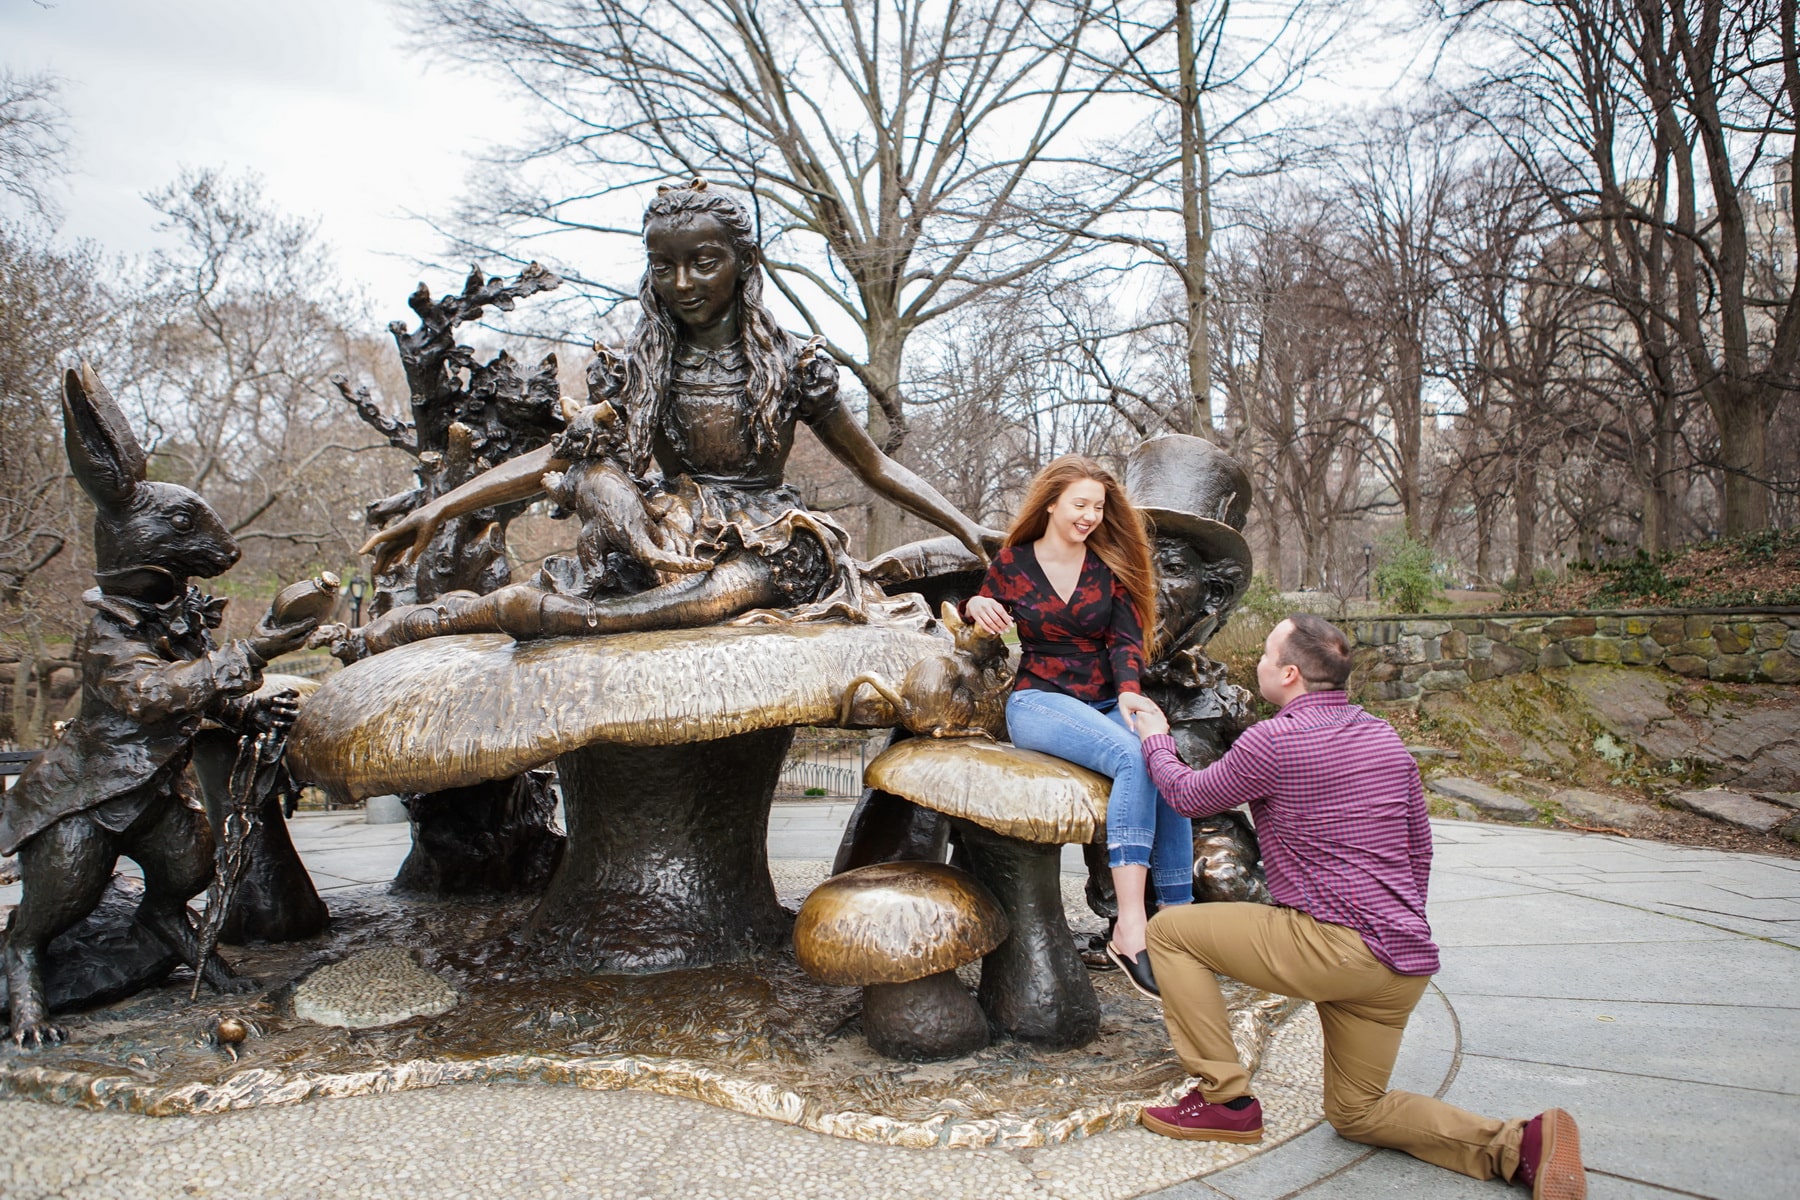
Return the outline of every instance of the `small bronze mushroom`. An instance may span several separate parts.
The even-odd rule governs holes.
[[[1059,1050],[1085,1045],[1099,1033],[1100,1005],[1066,923],[1060,879],[1061,845],[1102,840],[1109,780],[1061,759],[1001,743],[913,738],[895,743],[867,765],[866,785],[947,815],[957,831],[974,877],[999,900],[1012,934],[984,961],[978,999],[996,1032]]]
[[[956,976],[955,969],[986,955],[1009,936],[1008,920],[988,891],[969,875],[940,863],[904,861],[871,865],[834,876],[813,891],[802,906],[794,927],[794,945],[801,968],[824,983],[863,986],[863,1027],[871,1047],[887,1057],[916,1061],[958,1057],[988,1044],[988,1023],[978,1004]]]

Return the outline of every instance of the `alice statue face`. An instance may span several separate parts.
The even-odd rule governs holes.
[[[649,275],[654,292],[690,334],[713,330],[736,336],[738,285],[745,265],[723,224],[710,214],[698,214],[679,223],[662,217],[650,221],[644,235]]]

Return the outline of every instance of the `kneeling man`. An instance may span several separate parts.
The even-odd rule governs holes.
[[[1257,672],[1261,692],[1280,712],[1246,731],[1221,759],[1199,772],[1184,765],[1159,713],[1139,713],[1136,725],[1155,784],[1177,811],[1200,818],[1249,804],[1274,905],[1207,903],[1164,909],[1149,925],[1149,949],[1171,1039],[1184,1067],[1202,1084],[1174,1106],[1146,1108],[1142,1122],[1155,1132],[1180,1138],[1254,1143],[1262,1138],[1262,1116],[1234,1047],[1215,971],[1262,989],[1315,1001],[1324,1034],[1324,1114],[1340,1135],[1357,1142],[1393,1148],[1482,1180],[1498,1175],[1531,1189],[1534,1200],[1580,1200],[1587,1192],[1573,1117],[1554,1108],[1526,1121],[1485,1118],[1426,1096],[1386,1090],[1406,1022],[1440,963],[1425,913],[1432,844],[1419,770],[1390,725],[1348,702],[1344,688],[1352,666],[1347,641],[1334,625],[1315,615],[1294,615],[1270,632]]]

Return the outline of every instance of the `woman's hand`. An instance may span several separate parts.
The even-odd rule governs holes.
[[[423,505],[372,535],[360,549],[358,554],[373,554],[375,558],[374,571],[378,573],[386,570],[397,559],[418,559],[443,524],[444,516],[437,500]]]
[[[1155,703],[1138,692],[1120,692],[1118,706],[1133,731],[1141,738],[1167,733],[1171,730],[1166,717]]]
[[[969,598],[965,606],[971,620],[983,630],[996,636],[1002,635],[1014,626],[1014,621],[1003,604],[989,597],[979,595]]]

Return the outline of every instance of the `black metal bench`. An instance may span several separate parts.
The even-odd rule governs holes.
[[[20,775],[42,752],[33,750],[31,751],[0,751],[0,777]]]

